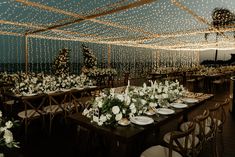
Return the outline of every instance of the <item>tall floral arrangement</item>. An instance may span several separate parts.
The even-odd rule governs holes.
[[[117,75],[117,71],[115,69],[109,68],[98,68],[97,65],[97,57],[93,54],[91,49],[90,49],[84,45],[82,45],[82,48],[84,60],[84,66],[82,68],[82,72],[86,74],[89,78],[93,80],[98,84],[103,84],[101,83],[103,80],[103,83],[105,79],[107,80],[111,78],[116,75]]]
[[[92,53],[91,49],[90,49],[84,45],[82,45],[82,49],[84,60],[84,69],[89,69],[87,70],[95,68],[97,65],[97,60],[96,56]]]
[[[62,48],[64,49],[61,49],[57,57],[56,57],[52,66],[53,73],[57,76],[64,75],[68,75],[69,73],[69,54],[70,50],[66,48]]]

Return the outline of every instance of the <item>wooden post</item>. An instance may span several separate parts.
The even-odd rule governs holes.
[[[25,36],[25,70],[26,76],[28,73],[28,38],[26,34]]]

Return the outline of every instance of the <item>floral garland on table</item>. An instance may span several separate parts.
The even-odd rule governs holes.
[[[156,107],[168,107],[169,103],[182,96],[185,91],[182,85],[180,85],[178,81],[174,82],[165,81],[164,83],[151,82],[151,86],[146,86],[145,82],[142,87],[131,87],[128,82],[125,92],[121,93],[115,93],[113,88],[103,93],[98,97],[95,98],[92,104],[92,107],[84,110],[83,115],[84,115],[91,119],[92,122],[96,122],[99,125],[109,125],[114,126],[123,118],[129,119],[134,116],[144,114],[149,108]]]
[[[115,69],[109,68],[104,68],[106,69],[100,68],[93,68],[95,69],[91,69],[87,72],[87,76],[93,78],[101,76],[113,76],[117,75],[117,71]]]
[[[36,74],[32,73],[27,75],[24,73],[19,73],[17,77],[19,78],[14,81],[14,86],[11,90],[13,93],[23,95],[36,94],[41,93],[45,93],[53,91],[57,91],[62,89],[66,89],[82,87],[87,83],[90,81],[87,79],[86,75],[83,74],[79,75],[67,75],[61,76],[45,75],[42,73]]]
[[[15,81],[19,79],[19,77],[17,73],[13,74],[9,74],[6,72],[2,72],[1,74],[0,72],[0,77],[1,81],[3,81],[5,83],[10,84],[14,84]]]
[[[9,130],[12,128],[17,124],[17,121],[6,121],[5,118],[4,119],[1,110],[0,112],[0,144],[1,146],[5,146],[9,148],[13,148],[14,147],[19,148],[19,142],[16,142],[13,137],[13,133]]]

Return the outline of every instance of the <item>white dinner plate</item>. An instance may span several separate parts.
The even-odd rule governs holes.
[[[163,115],[169,115],[175,113],[175,111],[171,109],[165,108],[158,108],[157,107],[156,112]]]
[[[187,104],[179,103],[171,103],[170,105],[175,108],[186,108],[188,105]]]
[[[98,86],[87,86],[90,88],[96,88]]]
[[[70,89],[61,89],[61,91],[66,92],[70,91]]]
[[[24,94],[24,96],[34,96],[38,94],[36,93],[33,93],[29,94]]]
[[[183,98],[182,101],[186,103],[197,103],[198,101],[198,99],[190,98]]]
[[[57,91],[48,91],[45,93],[50,94],[52,94],[56,92]]]
[[[132,123],[139,125],[147,125],[152,123],[155,121],[151,118],[146,116],[134,116],[136,117],[131,117],[130,120]]]
[[[79,90],[83,90],[85,88],[81,87],[76,87],[75,89]]]

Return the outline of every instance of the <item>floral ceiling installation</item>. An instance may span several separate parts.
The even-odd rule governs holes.
[[[233,25],[221,29],[217,29],[211,24],[213,21],[211,14],[215,8],[223,8],[229,10],[233,15],[235,11],[235,1],[233,0],[178,0],[129,0],[125,1],[115,0],[109,1],[105,0],[99,1],[86,1],[80,0],[76,1],[54,0],[14,0],[16,1],[2,0],[0,4],[1,11],[0,16],[0,33],[15,36],[26,36],[29,38],[39,38],[59,40],[64,40],[100,43],[159,49],[183,50],[226,49],[234,49],[234,42],[233,33],[235,29]],[[204,33],[225,33],[217,42],[214,36],[205,40]],[[168,42],[169,38],[172,42]]]

